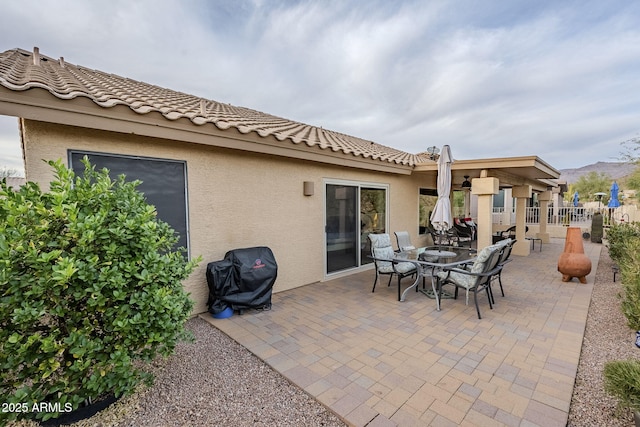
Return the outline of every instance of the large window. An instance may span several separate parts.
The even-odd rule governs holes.
[[[148,202],[156,207],[159,219],[169,224],[180,235],[176,248],[180,247],[189,248],[188,222],[187,209],[187,187],[186,162],[171,160],[79,151],[69,150],[68,154],[70,167],[78,175],[82,175],[84,171],[84,166],[81,161],[85,155],[96,169],[107,168],[112,179],[124,173],[127,181],[139,180],[143,182],[137,187],[145,196]]]
[[[452,206],[452,214],[455,218],[466,217],[465,206],[465,196],[468,191],[462,190],[454,190],[452,193],[451,208]]]
[[[419,234],[428,234],[428,229],[431,225],[430,218],[436,203],[437,199],[437,190],[433,189],[427,189],[421,188],[419,195]]]
[[[433,189],[428,189],[420,188],[419,211],[419,234],[428,234],[427,228],[431,226],[430,218],[438,198],[437,190]],[[466,212],[465,199],[466,191],[454,190],[452,194],[451,206],[452,210],[452,215],[455,217],[467,217]]]

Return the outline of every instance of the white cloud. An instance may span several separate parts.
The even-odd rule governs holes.
[[[4,49],[39,47],[44,55],[65,57],[66,61],[201,96],[255,109],[365,138],[411,152],[423,151],[428,146],[450,144],[456,158],[538,155],[557,168],[577,167],[618,156],[619,143],[638,134],[640,70],[640,4],[633,2],[541,2],[403,1],[222,1],[121,1],[101,2],[27,0],[4,4],[0,38]],[[0,146],[6,147],[6,137],[1,137]]]

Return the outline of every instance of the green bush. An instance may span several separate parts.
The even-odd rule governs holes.
[[[640,411],[640,361],[636,360],[619,360],[605,363],[603,374],[605,391],[618,399],[619,409],[628,408],[634,411]]]
[[[626,224],[618,224],[611,227],[608,232],[608,243],[609,253],[613,261],[617,263],[619,267],[623,291],[621,297],[621,310],[627,319],[629,327],[635,330],[640,330],[640,225],[636,223],[630,223]]]
[[[622,295],[621,308],[623,313],[627,319],[630,328],[637,331],[640,330],[640,239],[633,238],[626,241],[622,246],[626,253],[623,259],[619,264],[622,287],[623,291]]]
[[[625,223],[623,224],[616,224],[610,227],[607,232],[607,237],[609,253],[613,261],[619,264],[623,264],[628,256],[629,255],[628,248],[625,247],[629,241],[640,240],[640,223]]]
[[[179,340],[191,338],[184,326],[194,305],[180,283],[193,271],[199,260],[187,261],[183,251],[172,249],[178,238],[169,225],[157,219],[155,210],[135,188],[140,182],[126,183],[124,176],[111,181],[106,170],[96,171],[85,158],[85,175],[77,177],[59,161],[49,163],[57,174],[48,193],[41,192],[37,184],[30,182],[14,193],[3,181],[0,191],[0,402],[20,411],[0,415],[12,419],[27,417],[46,419],[59,416],[60,412],[31,412],[32,405],[45,402],[63,409],[80,407],[81,403],[112,393],[118,396],[130,394],[141,381],[153,379],[133,361],[149,362],[159,355],[170,356]]]

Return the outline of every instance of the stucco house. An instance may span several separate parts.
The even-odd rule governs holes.
[[[45,189],[54,175],[43,159],[61,159],[76,170],[83,171],[79,159],[86,154],[96,164],[144,181],[142,191],[158,209],[158,214],[178,231],[191,256],[201,255],[204,261],[184,284],[196,302],[195,313],[206,311],[207,288],[205,276],[206,263],[221,259],[229,249],[266,245],[273,250],[280,269],[274,292],[314,283],[317,287],[329,279],[370,268],[367,233],[407,230],[417,245],[428,244],[427,234],[420,234],[420,195],[433,195],[436,187],[437,163],[427,153],[412,154],[363,139],[246,108],[229,105],[72,64],[42,55],[36,47],[33,51],[14,49],[0,53],[0,114],[18,117],[27,180],[38,182]],[[477,199],[478,246],[492,243],[491,200],[500,188],[510,188],[519,205],[536,192],[541,203],[548,199],[560,173],[537,156],[459,160],[452,165],[453,189],[460,189],[466,175],[473,182],[471,192]],[[516,254],[528,255],[529,247],[524,239]],[[545,231],[542,223],[539,231],[544,238]]]

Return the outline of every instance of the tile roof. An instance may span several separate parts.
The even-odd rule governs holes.
[[[0,85],[13,91],[24,91],[34,88],[43,88],[61,100],[87,97],[100,107],[108,108],[123,104],[141,115],[156,111],[169,120],[186,118],[196,125],[202,126],[210,123],[223,130],[233,128],[244,134],[254,132],[263,137],[273,136],[280,141],[288,141],[293,144],[305,144],[309,146],[400,165],[413,166],[426,160],[422,155],[412,154],[378,144],[374,142],[275,116],[247,108],[229,105],[99,71],[68,63],[62,58],[57,60],[42,55],[36,47],[33,52],[17,49],[8,50],[0,54]]]

